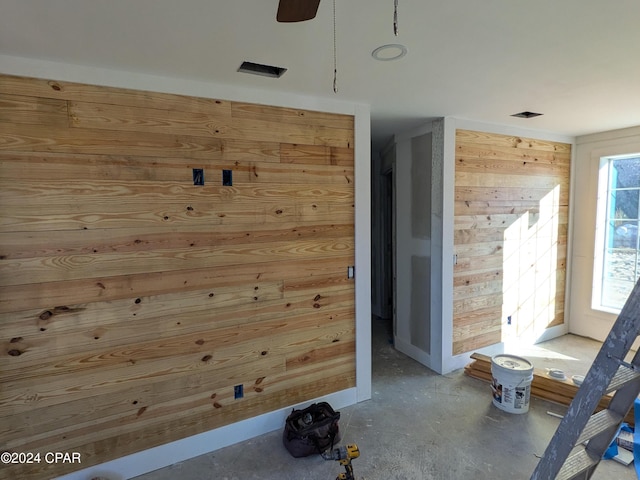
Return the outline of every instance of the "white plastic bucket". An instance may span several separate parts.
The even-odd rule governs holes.
[[[533,379],[533,367],[532,363],[521,357],[505,354],[493,356],[491,365],[492,377],[493,404],[498,408],[506,412],[511,413],[520,414],[528,412],[529,406],[531,387],[531,383]]]

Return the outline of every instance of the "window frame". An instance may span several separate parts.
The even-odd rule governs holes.
[[[611,162],[618,160],[640,158],[640,151],[624,153],[613,153],[599,156],[599,160],[597,189],[595,235],[592,291],[591,300],[591,308],[595,310],[618,315],[623,307],[616,308],[602,304],[602,293],[603,293],[606,251],[606,244],[608,236],[610,218],[608,214],[610,206],[608,201],[611,197]],[[637,243],[636,250],[636,266],[640,257],[640,247]],[[640,219],[633,219],[640,227]],[[640,182],[637,188],[640,195]]]

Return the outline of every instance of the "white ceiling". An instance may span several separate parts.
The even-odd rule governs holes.
[[[197,80],[298,93],[371,104],[373,145],[376,149],[392,135],[436,117],[449,115],[479,121],[517,126],[571,136],[640,125],[640,0],[399,0],[399,37],[393,36],[393,0],[336,0],[337,30],[338,94],[333,93],[333,0],[322,0],[315,20],[287,25],[275,21],[278,0],[0,0],[0,54],[56,61]],[[285,67],[289,70],[278,80],[236,72],[242,60]],[[370,57],[375,47],[389,43],[402,43],[409,53],[397,62],[379,62]],[[520,120],[509,115],[526,110],[544,113],[541,117]]]

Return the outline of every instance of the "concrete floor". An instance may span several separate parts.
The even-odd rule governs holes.
[[[384,322],[375,319],[373,341],[373,394],[371,400],[340,409],[341,415],[340,425],[343,443],[357,443],[362,455],[352,462],[357,480],[425,479],[432,480],[503,480],[528,479],[560,421],[546,413],[550,411],[562,414],[566,407],[532,398],[529,413],[519,415],[506,413],[492,406],[490,389],[487,383],[465,376],[461,370],[442,377],[393,349]],[[281,444],[282,431],[275,431],[217,451],[137,477],[135,480],[334,480],[343,469],[336,461],[325,461],[319,455],[295,460]],[[553,367],[563,369],[569,375],[586,373],[600,346],[597,342],[569,335],[516,353],[529,358],[537,368]],[[636,478],[633,467],[626,467],[611,460],[601,462],[592,480],[630,480]]]

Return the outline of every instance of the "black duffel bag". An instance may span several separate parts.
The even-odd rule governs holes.
[[[297,458],[321,453],[333,448],[334,444],[339,442],[340,438],[338,423],[340,412],[335,412],[327,402],[317,402],[302,410],[293,410],[286,420],[283,435],[283,443],[292,456]]]

